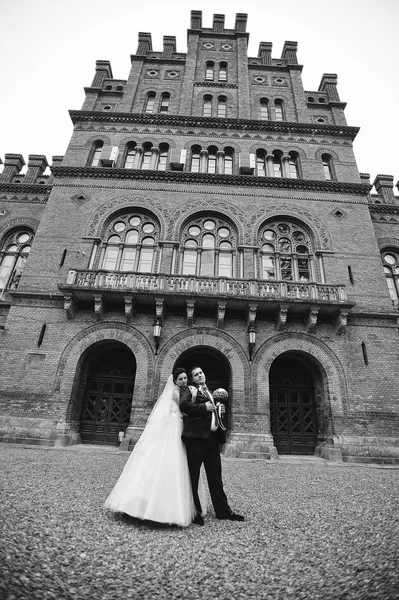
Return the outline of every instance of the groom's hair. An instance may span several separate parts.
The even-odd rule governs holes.
[[[194,366],[190,368],[188,372],[189,380],[189,381],[193,381],[193,371],[200,368],[202,371],[202,368],[198,366]]]

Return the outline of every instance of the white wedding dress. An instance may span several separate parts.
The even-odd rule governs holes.
[[[134,448],[115,486],[103,506],[115,512],[121,512],[137,518],[164,523],[186,526],[192,523],[195,513],[185,447],[181,439],[183,415],[172,398],[175,386],[171,375],[164,390],[153,409],[144,430]],[[206,513],[205,491],[202,479],[200,476],[199,493],[204,516]]]

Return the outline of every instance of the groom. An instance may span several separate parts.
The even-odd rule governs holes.
[[[189,373],[189,378],[194,385],[193,394],[188,387],[182,387],[180,391],[180,411],[185,414],[183,427],[182,438],[186,448],[196,514],[193,522],[200,525],[205,524],[201,514],[202,510],[198,494],[198,487],[201,465],[204,464],[208,482],[210,494],[217,518],[235,521],[243,521],[244,517],[233,512],[229,505],[223,488],[220,452],[219,445],[225,443],[225,430],[219,418],[213,397],[206,385],[206,379],[205,375],[200,367],[193,367]]]

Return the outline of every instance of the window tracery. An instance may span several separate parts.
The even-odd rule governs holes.
[[[399,302],[399,250],[391,248],[383,251],[381,255],[382,257],[383,267],[386,279],[389,292],[391,299],[395,306],[398,306]]]
[[[17,289],[21,278],[24,267],[28,259],[34,237],[34,233],[27,229],[18,229],[9,234],[5,239],[1,247],[0,256],[0,290],[11,289]]]

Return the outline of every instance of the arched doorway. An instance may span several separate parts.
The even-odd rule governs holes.
[[[269,375],[270,397],[271,430],[276,448],[280,454],[314,454],[317,443],[318,428],[317,424],[314,382],[308,370],[301,360],[288,355],[278,357],[271,366]]]
[[[80,434],[82,443],[88,443],[106,445],[116,445],[120,431],[125,431],[129,424],[136,368],[136,361],[131,351],[124,344],[110,342],[101,344],[92,349],[86,360],[86,366],[83,370],[85,382],[80,420]]]
[[[224,417],[224,423],[228,428],[229,412],[229,404],[231,400],[230,371],[229,365],[224,357],[217,351],[211,348],[197,347],[186,352],[176,361],[175,368],[182,367],[188,371],[193,367],[197,366],[201,367],[206,376],[206,381],[207,385],[211,391],[221,387],[227,390],[229,394],[229,398],[226,402],[226,413]]]

